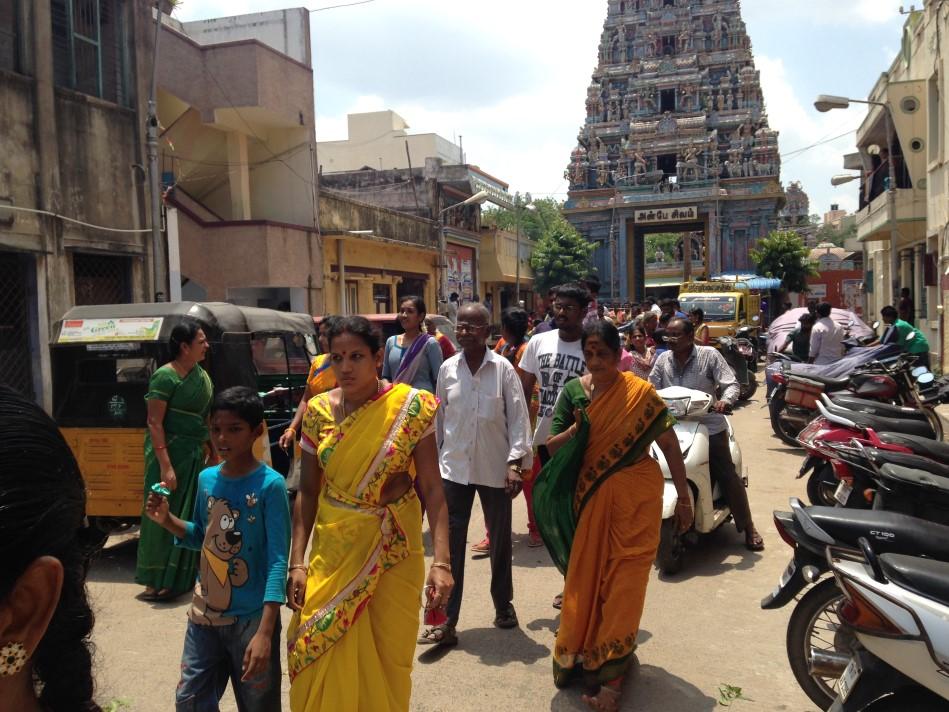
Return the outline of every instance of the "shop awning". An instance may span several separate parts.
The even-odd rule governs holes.
[[[758,290],[779,290],[783,287],[780,279],[763,277],[752,275],[730,274],[721,274],[713,276],[712,281],[739,281],[745,283],[749,289]]]

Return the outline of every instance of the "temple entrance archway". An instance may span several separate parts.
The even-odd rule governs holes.
[[[694,221],[656,224],[637,224],[633,217],[626,220],[626,275],[629,299],[637,303],[642,302],[647,294],[647,258],[652,264],[655,278],[666,276],[668,283],[708,278],[709,222],[707,214]],[[670,254],[646,254],[646,237],[658,233],[678,234],[680,238],[673,242]],[[695,249],[686,249],[687,244],[699,249],[698,256]]]

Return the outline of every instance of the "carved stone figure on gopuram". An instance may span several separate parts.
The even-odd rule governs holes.
[[[571,190],[565,209],[568,218],[586,238],[596,242],[597,269],[635,275],[635,264],[628,271],[622,262],[639,258],[637,214],[683,215],[692,213],[673,208],[694,207],[697,218],[686,227],[693,233],[701,227],[705,235],[704,276],[737,271],[753,271],[748,252],[775,226],[784,195],[780,180],[781,159],[777,133],[770,128],[760,81],[739,0],[606,0],[607,15],[598,50],[589,48],[598,59],[584,104],[576,108],[585,118],[565,172]],[[616,278],[630,298],[638,288],[627,278]]]

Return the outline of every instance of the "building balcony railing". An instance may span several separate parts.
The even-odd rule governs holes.
[[[895,202],[897,227],[901,241],[914,239],[919,226],[925,232],[927,199],[925,190],[907,189],[897,189]],[[889,240],[891,229],[889,207],[889,194],[885,192],[879,195],[868,205],[856,214],[857,236],[861,242]]]

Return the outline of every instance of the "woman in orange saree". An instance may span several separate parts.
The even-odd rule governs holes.
[[[327,333],[331,326],[341,318],[332,315],[324,317],[320,322],[318,336],[321,352],[313,359],[307,378],[305,390],[293,419],[280,437],[279,442],[280,447],[286,451],[297,438],[310,400],[315,396],[335,388],[337,384],[335,373],[332,368],[327,337]]]
[[[291,680],[290,704],[293,712],[401,712],[408,711],[421,591],[425,577],[421,509],[409,471],[416,472],[426,499],[435,557],[428,575],[428,606],[442,608],[447,603],[453,584],[450,571],[447,516],[433,435],[437,402],[431,394],[404,384],[388,385],[375,376],[382,350],[368,320],[349,316],[329,330],[330,352],[340,387],[311,399],[304,422],[302,476],[293,526],[287,599],[295,612],[288,630],[288,667]],[[303,558],[312,532],[309,564]]]
[[[582,340],[588,374],[565,385],[556,407],[552,434],[546,445],[553,456],[540,474],[534,490],[534,506],[541,535],[558,568],[566,575],[562,609],[553,660],[555,684],[562,688],[578,677],[598,693],[582,698],[592,709],[611,712],[618,709],[623,677],[633,655],[650,572],[659,541],[664,480],[658,464],[649,455],[650,445],[655,441],[664,452],[680,498],[675,513],[683,530],[692,522],[692,508],[681,451],[672,427],[675,421],[651,385],[630,372],[618,372],[622,344],[616,327],[603,320],[586,326]]]

